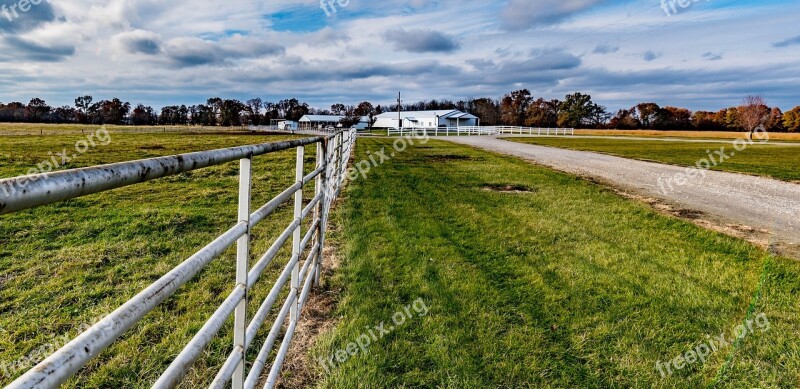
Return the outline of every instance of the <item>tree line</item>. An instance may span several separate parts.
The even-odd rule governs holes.
[[[467,99],[455,102],[450,100],[432,100],[403,105],[403,110],[436,110],[457,109],[469,112],[479,117],[482,125],[503,125],[541,127],[557,127],[613,129],[688,130],[711,131],[752,131],[756,127],[763,125],[766,130],[772,132],[800,132],[800,106],[784,113],[777,107],[769,107],[761,96],[748,96],[740,105],[722,109],[716,112],[704,111],[692,111],[686,108],[668,106],[662,107],[655,103],[640,103],[628,109],[621,109],[615,114],[608,112],[607,108],[594,102],[590,95],[579,93],[568,94],[563,100],[555,99],[534,98],[527,88],[509,93],[498,99],[488,97]],[[396,111],[398,105],[394,105],[388,110]]]
[[[567,95],[563,100],[536,98],[526,88],[506,94],[499,99],[489,97],[471,98],[457,101],[447,100],[433,100],[402,104],[402,110],[409,111],[456,109],[471,113],[480,118],[482,125],[509,125],[513,126],[624,129],[727,131],[752,131],[752,123],[757,123],[772,132],[800,131],[800,106],[784,113],[778,107],[769,107],[761,96],[751,96],[739,106],[726,108],[716,112],[691,110],[684,108],[669,106],[662,107],[655,103],[641,103],[612,115],[605,107],[595,103],[590,95],[577,92]],[[243,102],[235,99],[209,98],[205,104],[164,106],[160,111],[142,104],[134,106],[117,98],[97,101],[89,95],[76,98],[73,106],[52,107],[38,97],[25,104],[20,102],[0,103],[0,122],[55,123],[134,125],[140,126],[157,125],[231,126],[252,125],[267,125],[278,119],[296,121],[306,114],[343,116],[341,123],[346,126],[354,125],[365,118],[372,124],[376,116],[384,112],[395,112],[398,108],[397,104],[387,106],[375,105],[367,101],[354,105],[334,104],[328,109],[317,109],[295,98],[272,102],[257,98]]]

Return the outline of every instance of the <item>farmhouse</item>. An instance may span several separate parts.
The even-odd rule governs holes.
[[[400,118],[403,128],[424,128],[447,127],[470,126],[476,126],[480,125],[480,119],[471,114],[457,110],[434,110],[432,111],[408,111],[400,112]],[[398,112],[386,112],[376,117],[377,119],[374,125],[377,128],[398,128]]]
[[[318,129],[331,127],[336,128],[342,127],[340,122],[345,116],[329,115],[304,115],[299,121],[301,129]],[[355,126],[358,129],[366,129],[369,124],[369,118],[365,117],[362,117],[361,122]]]

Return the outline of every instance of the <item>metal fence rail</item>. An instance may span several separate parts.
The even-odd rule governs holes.
[[[312,286],[319,283],[328,216],[332,203],[338,196],[345,178],[345,171],[355,144],[356,131],[352,129],[327,136],[209,151],[58,172],[36,179],[29,177],[0,180],[0,187],[11,188],[0,192],[0,214],[6,214],[43,205],[239,160],[240,166],[238,221],[234,226],[134,297],[13,382],[6,388],[55,388],[73,375],[157,306],[168,298],[212,261],[235,243],[237,247],[236,279],[227,298],[154,384],[152,388],[172,388],[179,384],[192,365],[230,316],[234,315],[233,350],[212,383],[211,388],[225,387],[229,381],[234,389],[255,387],[265,367],[271,366],[265,389],[275,385],[300,315]],[[297,149],[295,183],[255,212],[251,211],[252,159],[258,156],[288,149]],[[292,198],[294,202],[294,220],[252,268],[248,269],[251,229]],[[246,296],[263,272],[291,237],[292,256],[259,309],[250,319],[246,307]],[[246,354],[255,337],[288,282],[289,295],[271,326],[269,334],[249,372],[245,371]],[[305,145],[317,144],[316,166],[314,171],[304,174]],[[287,317],[289,321],[279,351],[270,366],[268,359]],[[311,181],[315,182],[313,200],[304,205],[303,190]],[[307,233],[302,235],[302,225],[309,215],[313,217]]]
[[[246,130],[253,132],[274,132],[292,134],[320,135],[333,134],[342,131],[342,129],[333,126],[325,127],[304,127],[293,129],[282,129],[278,126],[261,126],[249,125]]]
[[[393,128],[388,130],[388,136],[411,136],[415,135],[430,136],[458,136],[491,135],[574,135],[576,129],[572,128],[546,128],[528,127],[506,126],[460,126],[458,127],[435,127],[425,128],[421,127],[403,128]]]

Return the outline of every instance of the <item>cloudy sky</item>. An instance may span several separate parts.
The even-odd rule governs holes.
[[[705,110],[738,104],[745,94],[762,93],[771,104],[788,109],[800,104],[800,2],[793,0],[693,0],[685,9],[673,0],[645,0],[614,1],[600,0],[329,0],[324,10],[318,0],[30,0],[29,10],[17,0],[0,0],[7,11],[0,13],[0,102],[26,101],[40,96],[53,105],[71,105],[77,95],[90,94],[99,99],[118,97],[130,102],[154,105],[202,103],[210,96],[243,99],[258,97],[271,101],[295,96],[319,107],[367,100],[389,104],[399,90],[407,101],[435,98],[496,97],[514,89],[529,88],[536,97],[557,98],[578,90],[589,94],[612,110],[647,101]]]

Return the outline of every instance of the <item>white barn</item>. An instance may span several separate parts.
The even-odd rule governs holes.
[[[457,110],[435,110],[433,111],[406,111],[400,112],[401,127],[406,128],[428,128],[447,127],[470,126],[479,126],[481,122],[479,118],[471,114]],[[376,117],[375,128],[398,128],[398,112],[386,112]]]
[[[341,124],[340,122],[345,116],[329,115],[305,115],[299,120],[301,129],[320,129],[328,127],[340,128]],[[366,129],[369,124],[369,118],[363,117],[358,125],[354,126],[359,130]]]

